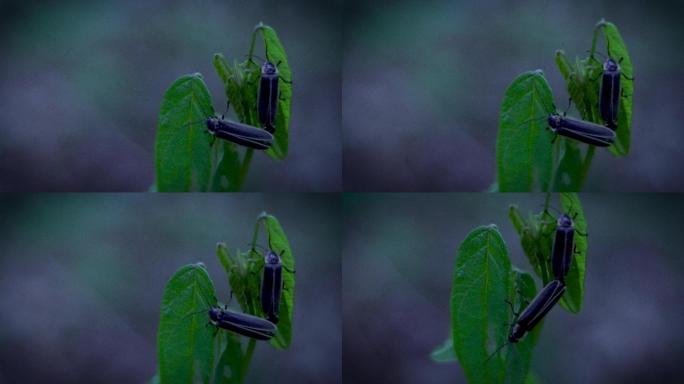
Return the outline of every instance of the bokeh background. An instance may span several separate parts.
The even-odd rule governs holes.
[[[47,195],[43,194],[0,198],[0,309],[0,383],[77,382],[102,383],[145,383],[156,373],[156,336],[163,289],[175,271],[188,263],[204,262],[215,285],[219,300],[227,301],[229,294],[227,278],[215,255],[217,241],[225,241],[231,249],[245,249],[251,238],[256,217],[264,210],[276,216],[286,232],[296,259],[297,280],[292,343],[290,350],[278,351],[266,343],[258,343],[247,378],[248,383],[341,383],[340,201],[335,195],[185,194],[181,195],[105,194]],[[262,229],[259,242],[265,246],[265,233]]]
[[[684,6],[681,1],[643,2],[526,0],[440,1],[405,0],[400,2],[377,1],[371,2],[356,1],[349,3],[344,38],[342,109],[344,145],[344,188],[351,191],[484,191],[496,177],[495,146],[500,104],[506,88],[521,72],[542,68],[552,88],[557,106],[564,111],[568,100],[565,84],[554,62],[554,50],[563,48],[570,59],[585,55],[590,46],[595,23],[604,18],[615,23],[627,45],[634,66],[635,86],[631,153],[625,158],[617,158],[604,150],[597,151],[584,191],[684,191],[683,151],[684,89],[684,53],[681,49],[684,26],[681,22]],[[570,115],[579,116],[572,109]]]
[[[287,51],[294,81],[289,155],[285,161],[274,161],[264,154],[256,154],[243,189],[247,191],[277,191],[322,192],[340,190],[342,161],[340,122],[341,41],[342,23],[335,1],[318,2],[308,1],[287,2],[271,0],[195,1],[26,1],[11,0],[0,2],[0,173],[0,191],[146,191],[154,182],[154,145],[158,112],[164,92],[178,76],[201,71],[212,95],[216,111],[222,113],[227,109],[223,86],[211,63],[213,54],[220,51],[230,61],[243,59],[248,50],[253,28],[260,20],[275,28]]]
[[[514,266],[532,272],[507,213],[509,204],[518,204],[523,212],[540,210],[545,197],[540,194],[396,194],[366,195],[355,194],[344,198],[345,226],[343,261],[343,362],[345,383],[466,383],[463,373],[458,363],[440,364],[431,361],[429,353],[448,336],[450,327],[450,294],[457,248],[469,232],[478,226],[494,223],[502,233]],[[684,381],[681,364],[684,359],[684,310],[681,304],[684,290],[684,260],[681,256],[684,207],[681,197],[669,195],[629,195],[581,194],[581,199],[588,225],[589,240],[586,273],[584,305],[580,313],[575,316],[558,307],[549,313],[533,356],[532,369],[543,383],[671,383]],[[538,290],[542,281],[536,278]]]

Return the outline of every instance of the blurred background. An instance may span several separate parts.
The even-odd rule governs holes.
[[[274,161],[264,154],[255,154],[244,191],[283,191],[318,192],[341,190],[340,98],[342,21],[335,2],[298,1],[294,2],[248,0],[216,1],[27,1],[0,1],[0,137],[0,191],[146,191],[154,182],[154,146],[158,113],[164,92],[177,77],[188,73],[201,72],[211,92],[217,113],[225,112],[226,102],[222,84],[211,63],[213,54],[220,51],[230,61],[242,61],[249,48],[253,27],[260,21],[274,27],[287,51],[294,81],[289,156],[283,161]]]
[[[507,213],[509,204],[518,204],[523,212],[539,211],[544,200],[542,194],[379,194],[352,194],[344,198],[345,226],[343,261],[343,362],[345,383],[466,383],[463,373],[458,363],[440,364],[430,361],[430,352],[448,336],[450,327],[450,295],[457,248],[469,232],[480,225],[496,224],[504,237],[513,265],[532,272]],[[669,195],[629,195],[581,194],[581,199],[587,220],[589,237],[583,310],[575,316],[557,306],[549,313],[533,356],[532,369],[543,383],[672,383],[684,381],[681,364],[684,359],[684,310],[681,305],[684,288],[684,260],[681,256],[684,207],[681,197]],[[542,280],[535,278],[539,290]]]
[[[226,275],[215,255],[216,242],[225,241],[231,249],[245,249],[251,238],[256,217],[264,210],[276,216],[285,230],[295,256],[297,276],[292,345],[289,350],[279,352],[266,343],[258,343],[249,371],[247,383],[341,383],[340,201],[335,195],[278,195],[244,194],[227,196],[214,194],[150,195],[43,195],[3,196],[0,200],[0,297],[0,383],[77,382],[102,383],[143,383],[156,373],[156,336],[163,289],[176,270],[189,263],[205,262],[220,300],[228,301],[229,291]],[[259,239],[265,245],[265,233],[262,229]]]
[[[684,162],[683,142],[684,98],[684,53],[681,49],[683,3],[672,1],[649,3],[638,2],[529,0],[512,2],[501,0],[465,1],[405,1],[399,3],[384,1],[344,3],[348,6],[344,38],[342,107],[344,146],[344,188],[350,191],[484,191],[496,177],[495,150],[499,108],[506,88],[521,72],[542,68],[554,93],[556,105],[564,111],[568,100],[565,84],[554,62],[554,50],[563,48],[571,61],[585,55],[590,46],[595,24],[602,18],[615,23],[627,45],[634,66],[635,86],[631,153],[625,158],[617,158],[604,150],[598,149],[584,191],[684,191],[684,170],[678,164]],[[578,116],[572,109],[568,114]]]

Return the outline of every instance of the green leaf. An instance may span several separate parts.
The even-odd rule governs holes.
[[[624,96],[620,98],[620,107],[618,111],[618,119],[616,133],[617,136],[615,144],[608,149],[617,156],[624,156],[628,154],[630,149],[633,100],[634,88],[633,81],[623,77],[620,83]],[[613,23],[607,22],[602,20],[596,27],[603,27],[606,44],[609,49],[609,54],[614,60],[619,62],[621,72],[628,78],[633,78],[633,67],[625,44],[617,28]]]
[[[268,155],[275,159],[283,159],[288,155],[289,132],[289,124],[291,113],[292,85],[292,75],[285,50],[275,31],[272,27],[259,23],[255,28],[255,32],[260,32],[263,39],[267,60],[277,65],[280,77],[279,86],[280,97],[276,117],[276,124],[275,139],[271,148],[266,151]]]
[[[292,319],[294,306],[295,286],[295,261],[287,238],[279,222],[274,216],[263,213],[259,219],[264,222],[268,235],[269,247],[281,256],[283,267],[283,284],[284,288],[282,293],[279,311],[278,331],[275,336],[270,342],[275,348],[282,349],[286,349],[290,346],[292,337]]]
[[[600,75],[601,70],[595,61],[590,58],[583,60],[577,59],[574,64],[570,63],[562,50],[557,50],[555,56],[555,61],[562,75],[566,82],[568,93],[577,110],[579,111],[583,120],[589,121],[601,124],[598,108],[598,83],[595,81]]]
[[[432,351],[430,356],[432,360],[438,363],[450,363],[458,361],[456,354],[453,347],[453,339],[450,335],[441,345],[438,346]]]
[[[214,383],[219,384],[239,384],[243,383],[245,376],[243,363],[245,357],[241,349],[241,345],[238,338],[234,335],[229,333],[224,333],[227,337],[227,343],[218,361],[215,372]]]
[[[488,356],[498,347],[497,343],[506,338],[506,330],[503,325],[508,319],[505,301],[509,296],[509,290],[512,284],[511,277],[511,265],[503,239],[495,225],[479,227],[469,233],[458,249],[454,273],[451,298],[452,335],[455,352],[466,376],[470,383],[496,383],[503,382],[506,374],[504,362],[499,358],[487,360]]]
[[[155,152],[157,190],[161,192],[172,191],[180,192],[193,190],[208,191],[211,172],[211,158],[210,137],[203,121],[208,117],[214,115],[211,97],[203,80],[199,73],[180,76],[165,93],[158,118],[158,125]]]
[[[570,312],[577,313],[581,310],[583,302],[585,273],[586,269],[586,257],[588,244],[587,239],[587,226],[580,201],[576,193],[563,193],[561,196],[561,207],[573,220],[575,231],[574,237],[575,249],[570,269],[565,279],[566,287],[566,291],[560,301],[560,305]]]
[[[214,173],[212,180],[212,186],[211,190],[215,192],[230,192],[239,191],[240,187],[240,177],[241,163],[238,151],[235,144],[225,141],[221,141],[221,159]]]
[[[499,117],[499,128],[496,147],[499,190],[503,192],[518,191],[531,191],[537,186],[546,191],[550,188],[552,168],[552,134],[547,128],[546,117],[555,110],[552,93],[542,71],[538,70],[524,73],[517,77],[506,91],[501,107]]]
[[[214,286],[203,265],[199,264],[193,264],[180,268],[166,285],[163,297],[157,340],[160,382],[164,384],[171,383],[187,383],[196,382],[209,383],[214,361],[213,338],[213,329],[206,327],[208,307],[217,305]]]

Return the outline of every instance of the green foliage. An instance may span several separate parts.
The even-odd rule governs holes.
[[[551,90],[542,72],[538,70],[524,73],[515,79],[506,91],[502,104],[499,116],[499,129],[496,148],[497,152],[498,182],[499,190],[503,192],[512,191],[531,191],[536,184],[546,191],[549,187],[552,170],[552,152],[551,141],[553,137],[551,132],[546,129],[547,122],[545,118],[554,110]]]
[[[553,146],[551,142],[552,133],[548,131],[545,117],[556,111],[551,91],[541,70],[522,73],[507,89],[500,109],[499,128],[497,139],[497,179],[499,190],[520,192],[538,189],[545,191],[580,191],[585,182],[596,148],[588,144],[584,156],[580,149],[584,144],[560,136]],[[571,62],[560,49],[555,53],[555,62],[566,83],[567,91],[582,120],[603,124],[599,110],[599,97],[602,69],[602,62],[596,58],[596,47],[599,32],[603,31],[607,49],[612,58],[620,63],[622,73],[631,79],[633,69],[625,44],[614,24],[601,20],[596,26],[588,56]],[[616,156],[625,156],[630,150],[633,81],[622,78],[621,83],[623,94],[620,103],[615,143],[607,149]]]
[[[503,324],[514,324],[516,314],[521,312],[537,295],[537,287],[531,274],[512,267],[504,241],[495,225],[478,227],[469,234],[458,248],[451,292],[451,336],[431,352],[431,360],[440,363],[459,362],[470,383],[532,383],[540,381],[529,371],[532,351],[539,337],[543,324],[543,320],[518,342],[506,345],[510,328]],[[536,275],[546,284],[554,279],[551,262],[551,255],[557,219],[548,212],[551,195],[547,195],[543,210],[539,213],[524,217],[515,205],[509,208],[509,217],[520,237],[521,245]],[[583,300],[587,244],[586,222],[579,199],[576,194],[564,193],[560,197],[562,210],[572,218],[576,232],[574,237],[576,247],[570,270],[565,278],[566,292],[558,303],[570,313],[580,312]]]
[[[520,382],[524,379],[529,368],[532,347],[536,341],[536,336],[529,337],[488,359],[498,348],[506,343],[508,331],[504,324],[512,320],[510,309],[504,304],[508,300],[520,306],[521,299],[530,300],[537,293],[532,277],[512,269],[505,244],[498,230],[494,225],[479,227],[472,231],[460,245],[457,254],[452,287],[451,306],[453,347],[463,370],[470,383]],[[519,298],[516,292],[520,292],[524,296]]]
[[[231,384],[244,383],[257,341],[211,326],[207,326],[209,308],[219,306],[213,284],[203,264],[192,264],[182,268],[171,278],[164,291],[158,335],[159,372],[157,383],[214,383]],[[263,316],[259,297],[264,255],[254,247],[244,252],[239,250],[231,254],[225,244],[217,243],[217,256],[226,273],[232,293],[243,313],[259,316]],[[284,271],[283,277],[285,289],[282,294],[277,334],[270,340],[270,344],[277,349],[287,349],[291,345],[295,278],[294,274]],[[282,255],[283,264],[294,271],[294,259],[287,238],[278,221],[274,216],[264,213],[256,219],[252,244],[256,244],[261,223],[265,225],[269,244],[272,249],[285,251]]]
[[[203,124],[195,124],[199,121],[203,122],[208,116],[214,116],[211,97],[200,73],[180,76],[166,92],[160,110],[155,151],[157,179],[157,190],[161,192],[170,191],[186,191],[190,190],[207,191],[209,187],[211,171],[211,138]]]
[[[248,147],[240,160],[239,145],[223,140],[214,140],[207,129],[205,119],[215,116],[212,99],[200,73],[183,76],[176,80],[164,95],[158,121],[156,147],[156,185],[150,189],[162,192],[171,191],[239,191],[244,183],[254,151]],[[274,29],[259,22],[252,34],[251,45],[246,60],[229,64],[221,53],[214,54],[212,61],[218,75],[224,85],[225,95],[239,122],[256,127],[260,126],[257,110],[257,98],[261,67],[254,61],[254,52],[257,34],[262,37],[266,57],[276,64],[281,75],[278,111],[276,115],[276,130],[273,144],[265,153],[275,160],[283,160],[288,154],[289,126],[292,91],[291,80],[292,76],[285,51]]]
[[[557,219],[548,212],[548,201],[543,210],[537,214],[530,214],[527,219],[523,217],[516,206],[511,206],[509,210],[509,216],[521,240],[521,245],[536,274],[542,279],[544,286],[554,278],[551,266],[551,255]],[[559,303],[564,308],[572,313],[578,313],[582,307],[584,292],[584,276],[586,268],[587,238],[587,227],[580,201],[576,194],[568,193],[561,193],[561,206],[564,212],[572,218],[575,229],[574,241],[575,249],[570,270],[565,279],[567,289]]]
[[[204,266],[200,264],[184,266],[175,274],[167,284],[163,296],[157,341],[160,379],[160,383],[189,383],[196,382],[209,383],[214,363],[213,339],[212,330],[205,326],[207,321],[206,312],[209,307],[217,305],[213,283],[209,277]],[[192,316],[204,311],[205,316]]]

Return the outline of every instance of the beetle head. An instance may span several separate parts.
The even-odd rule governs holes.
[[[219,119],[215,117],[209,117],[208,119],[207,117],[206,123],[208,130],[212,133],[216,132],[218,129],[219,123]]]
[[[605,62],[603,67],[605,72],[616,72],[619,70],[619,66],[617,62],[610,58],[607,58]]]
[[[563,228],[569,228],[573,226],[573,223],[571,218],[567,214],[563,214],[558,218],[557,222],[557,226]]]
[[[524,336],[525,332],[525,330],[517,323],[512,326],[508,339],[509,343],[516,343]]]
[[[211,321],[218,321],[221,315],[221,311],[220,308],[216,307],[213,307],[208,310],[208,314]]]
[[[266,254],[264,259],[266,264],[279,264],[281,263],[281,259],[279,255],[270,249],[269,252]]]
[[[277,74],[277,67],[272,63],[268,61],[266,61],[262,66],[261,71],[262,75],[273,75]]]
[[[555,113],[548,116],[548,123],[551,128],[555,129],[560,127],[562,119],[561,115]]]

